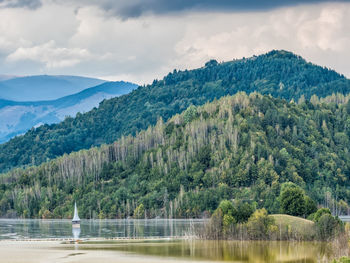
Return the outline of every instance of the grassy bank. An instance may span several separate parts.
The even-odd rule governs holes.
[[[310,220],[294,216],[283,214],[272,214],[274,215],[270,215],[270,217],[274,218],[276,224],[279,225],[279,224],[284,225],[289,225],[293,227],[294,229],[301,230],[301,232],[304,228],[311,227],[314,225],[314,222]]]
[[[311,240],[316,237],[316,233],[315,224],[313,221],[298,217],[284,214],[274,214],[269,216],[274,219],[275,224],[279,230],[279,239],[307,240]]]

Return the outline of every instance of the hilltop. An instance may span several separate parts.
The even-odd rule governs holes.
[[[19,136],[4,144],[0,145],[0,171],[5,171],[17,167],[39,164],[45,161],[70,152],[112,142],[124,135],[135,134],[150,125],[154,125],[160,116],[166,121],[175,114],[184,111],[189,105],[202,105],[213,100],[242,91],[249,93],[256,91],[263,94],[270,94],[275,97],[296,101],[304,98],[308,99],[314,94],[320,97],[324,97],[333,93],[349,94],[350,88],[350,81],[334,71],[307,62],[301,57],[286,51],[272,51],[263,55],[220,63],[214,60],[207,62],[204,67],[194,70],[174,71],[166,76],[161,80],[155,80],[151,85],[141,86],[129,94],[112,99],[103,101],[98,108],[84,114],[80,114],[74,118],[69,118],[59,124],[45,125],[29,131],[24,136]]]

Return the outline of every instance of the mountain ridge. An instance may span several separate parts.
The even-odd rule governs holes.
[[[23,76],[17,77],[13,76],[8,79],[0,81],[0,94],[2,99],[13,101],[31,101],[54,100],[66,96],[77,93],[87,88],[99,85],[107,81],[104,80],[80,76],[58,75],[34,75],[32,76]]]
[[[10,105],[43,105],[47,104],[51,105],[54,104],[59,103],[62,101],[68,100],[70,98],[78,97],[81,95],[91,93],[91,91],[99,90],[104,91],[109,91],[107,90],[113,91],[111,90],[115,88],[112,84],[130,84],[136,86],[138,85],[136,84],[125,81],[107,81],[103,83],[95,86],[90,87],[76,93],[65,96],[52,100],[29,101],[17,101],[2,99],[0,99],[1,102],[0,107],[2,107]],[[106,87],[106,85],[111,85],[110,87]],[[7,104],[4,103],[9,103]]]
[[[103,101],[98,108],[76,117],[53,125],[45,125],[36,129],[28,131],[24,136],[19,136],[4,144],[0,145],[0,171],[4,171],[15,167],[41,163],[45,161],[70,152],[88,148],[106,143],[110,143],[124,135],[135,134],[142,129],[146,129],[150,125],[154,125],[161,116],[165,121],[175,114],[183,111],[190,105],[201,105],[227,95],[232,95],[240,91],[251,93],[256,91],[265,94],[271,94],[272,96],[296,101],[302,98],[310,99],[313,94],[323,98],[334,93],[348,94],[350,90],[350,81],[340,74],[332,70],[315,65],[290,52],[275,50],[262,55],[227,62],[219,63],[214,60],[209,62],[203,67],[197,69],[180,71],[174,70],[161,80],[155,81],[150,85],[140,86],[129,94],[113,99]]]

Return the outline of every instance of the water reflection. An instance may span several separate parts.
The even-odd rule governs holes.
[[[80,226],[79,228],[77,227],[72,227],[72,234],[74,239],[77,240],[79,239],[81,231]]]
[[[186,258],[201,260],[237,262],[258,263],[277,262],[299,263],[297,262],[309,263],[320,262],[332,258],[333,254],[331,247],[324,243],[298,242],[245,242],[235,241],[202,241],[196,240],[194,241],[155,242],[124,243],[116,243],[112,245],[98,245],[91,247],[82,247],[79,249],[93,249],[114,250],[139,254],[167,257]]]
[[[125,238],[160,237],[180,237],[189,233],[192,228],[203,228],[204,220],[175,220],[151,219],[149,220],[82,220],[80,227],[81,231],[78,238],[113,238],[120,237]],[[26,220],[0,219],[0,239],[29,239],[52,238],[75,238],[75,234],[72,229],[72,224],[70,220]]]
[[[145,255],[180,258],[216,261],[243,262],[251,263],[284,262],[294,263],[301,262],[308,263],[321,262],[325,259],[333,258],[334,254],[330,246],[322,243],[254,242],[218,241],[198,241],[148,242],[116,242],[107,244],[105,243],[74,244],[71,249],[80,250],[88,249],[107,250],[114,250]],[[76,239],[93,238],[127,237],[127,238],[144,237],[179,237],[184,236],[193,229],[202,228],[205,222],[201,220],[101,220],[82,220],[81,224],[81,228],[72,228],[71,220],[7,220],[4,219],[0,221],[0,239],[72,238]]]

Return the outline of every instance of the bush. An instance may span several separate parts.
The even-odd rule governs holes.
[[[312,220],[315,222],[318,222],[321,217],[326,214],[331,215],[331,212],[329,208],[321,208],[319,209],[318,209],[316,213],[315,212],[314,216]]]
[[[308,216],[307,217],[308,220],[313,221],[314,221],[314,218],[316,213],[313,213]]]
[[[317,206],[316,202],[309,197],[310,196],[305,196],[305,216],[307,217],[312,214],[316,212],[317,210]]]
[[[291,183],[288,183],[283,186],[282,185],[282,190],[280,196],[281,208],[281,212],[285,214],[296,216],[304,216],[305,214],[305,197],[304,192],[300,187],[296,185]]]
[[[145,213],[144,206],[145,205],[141,204],[139,206],[135,208],[134,213],[134,218],[137,219],[141,219],[145,217]]]
[[[333,216],[328,214],[323,214],[319,219],[316,224],[317,234],[319,239],[324,241],[333,239],[335,232],[335,230],[337,226],[337,222]]]
[[[239,223],[243,223],[247,222],[250,217],[254,212],[255,211],[255,207],[251,204],[245,202],[239,201],[238,201],[235,206],[236,207],[234,216],[238,224]]]
[[[316,228],[318,239],[324,241],[328,241],[332,240],[341,233],[345,232],[344,231],[344,226],[342,222],[338,219],[327,213],[325,213],[320,217],[316,223]]]
[[[234,211],[234,207],[231,201],[227,200],[222,200],[224,201],[221,201],[218,207],[219,210],[220,208],[223,214],[223,215],[230,214],[228,215],[233,215]]]
[[[204,233],[205,238],[214,239],[219,239],[238,238],[238,229],[242,232],[243,230],[245,238],[247,235],[246,226],[244,223],[248,221],[256,208],[252,205],[239,201],[235,202],[235,204],[228,200],[224,200],[220,202],[218,207],[213,214],[209,222],[206,226],[205,235]]]
[[[277,231],[277,227],[273,218],[268,216],[267,210],[263,208],[263,209],[256,210],[253,214],[249,219],[247,224],[248,232],[250,238],[256,240],[262,240],[269,239],[269,237]]]
[[[222,214],[222,230],[223,234],[227,234],[232,225],[236,223],[236,221],[234,217],[234,214],[236,214],[236,210],[231,201],[227,200],[223,200],[219,205],[218,209],[216,210],[221,210]]]

